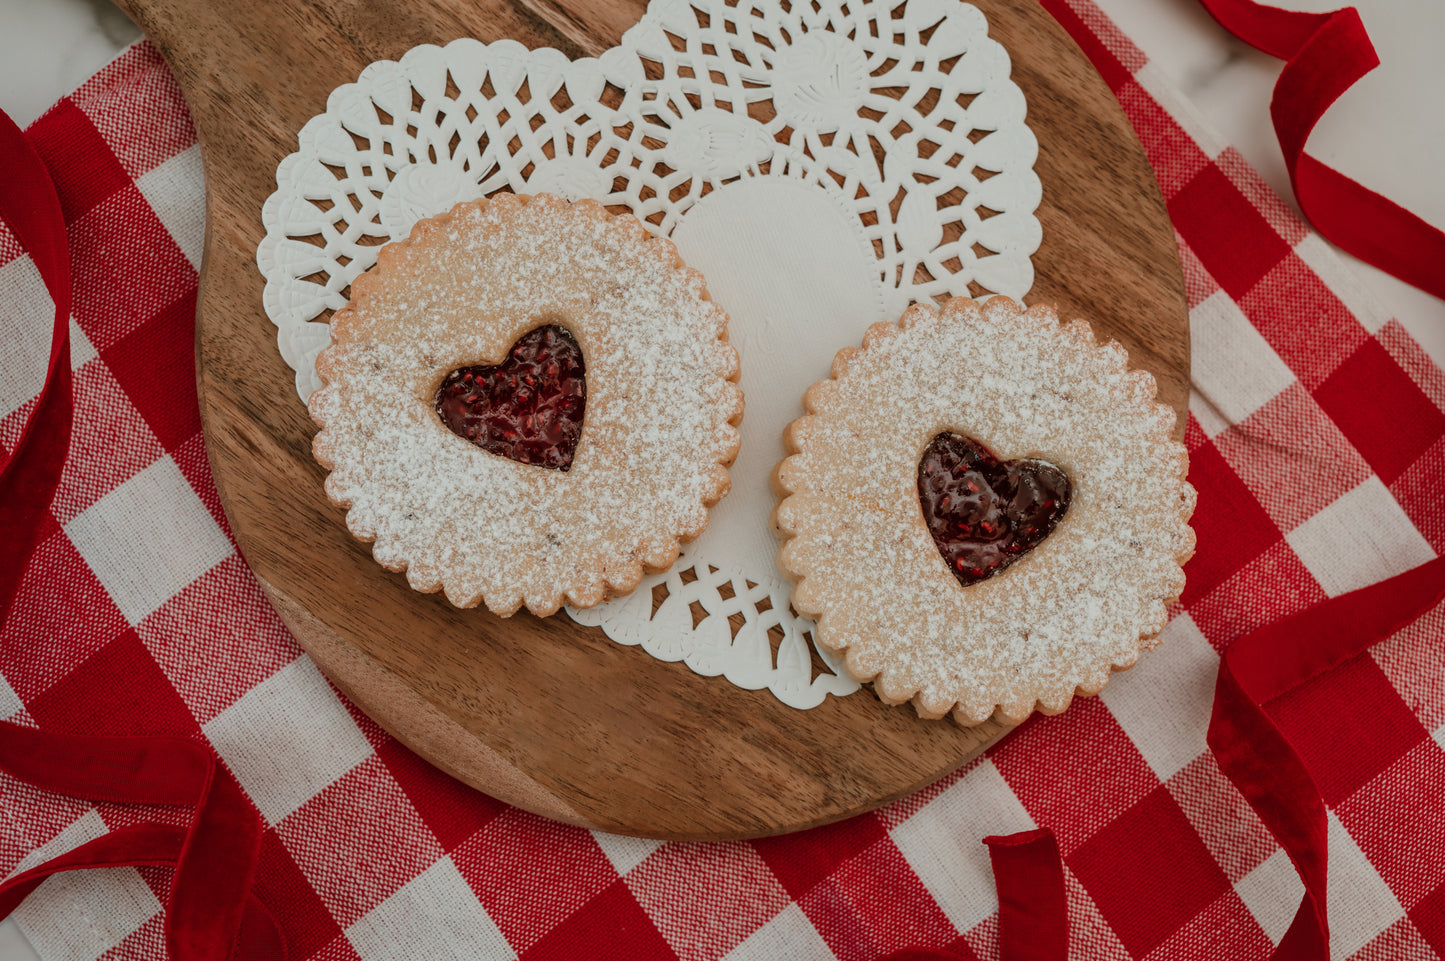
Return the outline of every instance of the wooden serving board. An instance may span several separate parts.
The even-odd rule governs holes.
[[[275,607],[317,664],[358,706],[422,756],[480,790],[541,815],[606,831],[674,839],[723,839],[792,831],[856,814],[913,791],[956,768],[1002,734],[998,726],[919,721],[911,709],[884,706],[867,690],[804,712],[622,646],[560,615],[545,619],[456,610],[438,595],[419,595],[375,563],[322,492],[323,472],[309,454],[314,427],[296,396],[263,308],[255,251],[264,232],[260,214],[280,160],[296,149],[299,127],[324,109],[328,93],[377,59],[397,59],[412,46],[469,36],[556,48],[570,56],[599,55],[642,15],[646,0],[432,0],[425,4],[363,0],[116,0],[160,48],[183,87],[199,134],[207,184],[207,232],[197,319],[197,369],[205,436],[216,482],[241,549]],[[1189,363],[1187,308],[1172,227],[1142,149],[1109,90],[1078,48],[1034,0],[974,0],[1009,53],[1038,139],[1044,236],[1031,301],[1051,301],[1123,341],[1137,365],[1155,373],[1165,402],[1184,413]]]

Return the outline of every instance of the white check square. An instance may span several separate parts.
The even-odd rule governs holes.
[[[65,532],[130,624],[135,625],[208,570],[232,554],[233,547],[174,461],[164,455],[110,491],[65,525]]]
[[[783,958],[789,961],[836,961],[836,957],[801,908],[795,903],[791,903],[725,956],[724,961],[778,961]]]
[[[989,835],[1003,835],[1031,829],[1037,826],[991,761],[985,760],[891,832],[893,841],[958,932],[967,932],[997,910],[998,903],[989,854],[981,839]]]
[[[1170,621],[1162,635],[1160,648],[1143,655],[1135,668],[1111,679],[1100,696],[1161,781],[1167,780],[1207,750],[1205,738],[1211,713],[1219,656],[1187,613]]]
[[[0,316],[6,320],[7,337],[0,337],[0,418],[4,418],[19,408],[40,390],[44,382],[50,348],[54,306],[38,270],[30,257],[21,255],[0,267]]]
[[[1235,885],[1235,890],[1271,942],[1277,945],[1289,926],[1303,896],[1303,887],[1293,866],[1283,849],[1279,849],[1253,869]]]
[[[1364,587],[1409,569],[1434,558],[1434,551],[1378,477],[1373,475],[1303,522],[1286,535],[1287,542],[1327,595],[1331,597]]]
[[[1218,291],[1190,310],[1194,387],[1223,420],[1237,425],[1294,382],[1294,374],[1226,292]]]
[[[193,145],[143,174],[136,182],[137,187],[192,266],[199,271],[201,263],[205,229],[205,205],[201,151],[199,145]]]
[[[104,835],[110,830],[97,810],[92,808],[77,818],[40,846],[32,850],[21,859],[7,877],[19,874]]]
[[[71,871],[52,876],[43,883],[15,910],[13,916],[39,956],[50,961],[91,961],[104,956],[162,910],[162,905],[135,867],[126,867],[97,871]]]
[[[647,859],[662,843],[655,840],[603,833],[594,831],[593,836],[601,849],[619,875],[624,876],[635,867]]]
[[[444,856],[349,927],[346,934],[362,961],[395,961],[402,958],[430,961],[509,961],[516,956],[495,922],[491,919],[450,858]]]
[[[268,677],[203,726],[204,733],[270,824],[276,824],[370,755],[371,746],[310,658],[303,655]]]
[[[23,702],[5,677],[0,674],[0,720],[9,719],[24,708]]]

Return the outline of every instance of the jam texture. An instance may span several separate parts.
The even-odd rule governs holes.
[[[1062,470],[1044,461],[1023,459],[1003,463],[977,441],[956,433],[940,433],[928,444],[919,463],[917,484],[923,514],[939,552],[961,585],[966,586],[999,573],[1047,538],[1068,510],[1072,492],[1071,482]]]
[[[500,365],[463,367],[453,370],[444,379],[435,397],[435,407],[443,423],[454,433],[486,451],[523,463],[562,471],[570,469],[581,432],[586,398],[585,368],[581,349],[567,328],[554,324],[536,328],[518,339]]]

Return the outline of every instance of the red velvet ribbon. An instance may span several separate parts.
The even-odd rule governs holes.
[[[141,824],[118,829],[0,883],[0,917],[6,916],[51,873],[102,867],[168,865],[175,867],[166,907],[166,938],[170,957],[190,961],[224,961],[233,956],[249,959],[285,959],[285,941],[272,914],[250,893],[260,849],[263,824],[256,810],[210,748],[194,741],[163,737],[118,737],[57,734],[0,721],[0,770],[44,790],[103,802],[189,806],[194,812],[185,830],[158,824]],[[52,343],[46,378],[35,407],[0,474],[0,606],[0,625],[4,622],[45,522],[68,450],[73,414],[69,345],[71,294],[69,248],[62,210],[48,169],[13,121],[0,110],[0,165],[6,170],[7,189],[0,191],[0,213],[32,258],[55,304]]]
[[[983,841],[988,846],[1000,905],[999,950],[1001,961],[1067,961],[1068,937],[1066,896],[1063,870],[1058,846],[1051,830],[1042,828],[1003,836],[988,836]]]
[[[1445,234],[1398,204],[1347,177],[1304,152],[1309,135],[1329,107],[1359,79],[1379,65],[1379,58],[1354,7],[1327,13],[1292,12],[1244,0],[1200,0],[1204,7],[1229,32],[1257,49],[1287,61],[1275,85],[1269,110],[1299,206],[1319,233],[1353,255],[1437,297],[1445,298]]]
[[[1275,961],[1323,961],[1329,957],[1326,887],[1328,851],[1326,809],[1319,790],[1298,755],[1265,710],[1266,703],[1345,662],[1414,621],[1445,600],[1445,556],[1379,583],[1335,598],[1260,629],[1232,643],[1222,658],[1207,741],[1224,773],[1236,785],[1287,853],[1305,886],[1305,894],[1289,928],[1272,956]]]
[[[0,917],[7,914],[50,873],[104,866],[163,864],[176,866],[167,907],[167,945],[175,959],[285,958],[285,942],[273,917],[250,891],[260,840],[260,818],[211,751],[194,742],[165,738],[117,738],[49,734],[5,723],[0,726],[0,769],[47,790],[100,800],[194,806],[196,812],[187,830],[145,824],[119,829],[0,884]],[[1328,957],[1326,816],[1323,801],[1303,763],[1265,711],[1265,703],[1368,648],[1438,604],[1445,593],[1444,557],[1375,586],[1336,598],[1239,639],[1222,658],[1208,740],[1223,770],[1279,840],[1304,882],[1306,892],[1292,924],[1273,955],[1277,961],[1311,961]],[[1437,296],[1445,297],[1445,234],[1304,153],[1305,141],[1324,110],[1378,61],[1355,11],[1299,15],[1243,0],[1201,0],[1224,27],[1260,49],[1289,61],[1276,86],[1271,111],[1300,205],[1319,231],[1348,251]],[[50,363],[39,401],[0,477],[0,542],[14,547],[0,555],[0,623],[7,611],[36,542],[66,454],[72,413],[68,348],[69,260],[63,217],[48,172],[17,127],[0,112],[0,158],[4,158],[10,190],[0,192],[0,212],[31,254],[57,306]],[[1063,961],[1068,935],[1061,860],[1052,835],[1045,830],[988,840],[1000,896],[1000,954],[1003,961]],[[954,961],[947,952],[913,949],[891,955],[892,961]]]

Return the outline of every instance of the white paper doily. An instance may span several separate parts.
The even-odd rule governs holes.
[[[917,299],[990,291],[1021,299],[1032,285],[1040,184],[1032,169],[1037,147],[1004,49],[990,38],[982,12],[954,0],[810,3],[653,0],[644,18],[601,58],[572,61],[556,50],[464,39],[369,65],[357,81],[332,91],[325,111],[302,127],[298,151],[284,159],[262,214],[267,233],[257,252],[267,310],[302,400],[317,387],[314,358],[329,341],[329,314],[346,304],[351,281],[374,264],[380,244],[406,237],[416,220],[501,189],[596,198],[671,237],[731,317],[730,333],[742,356],[747,412],[731,495],[713,511],[709,527],[668,573],[647,578],[633,595],[570,616],[650,653],[805,709],[858,688],[832,656],[811,645],[811,623],[789,611],[790,584],[775,569],[768,474],[782,455],[781,429],[799,413],[802,389],[827,374],[833,353]]]

